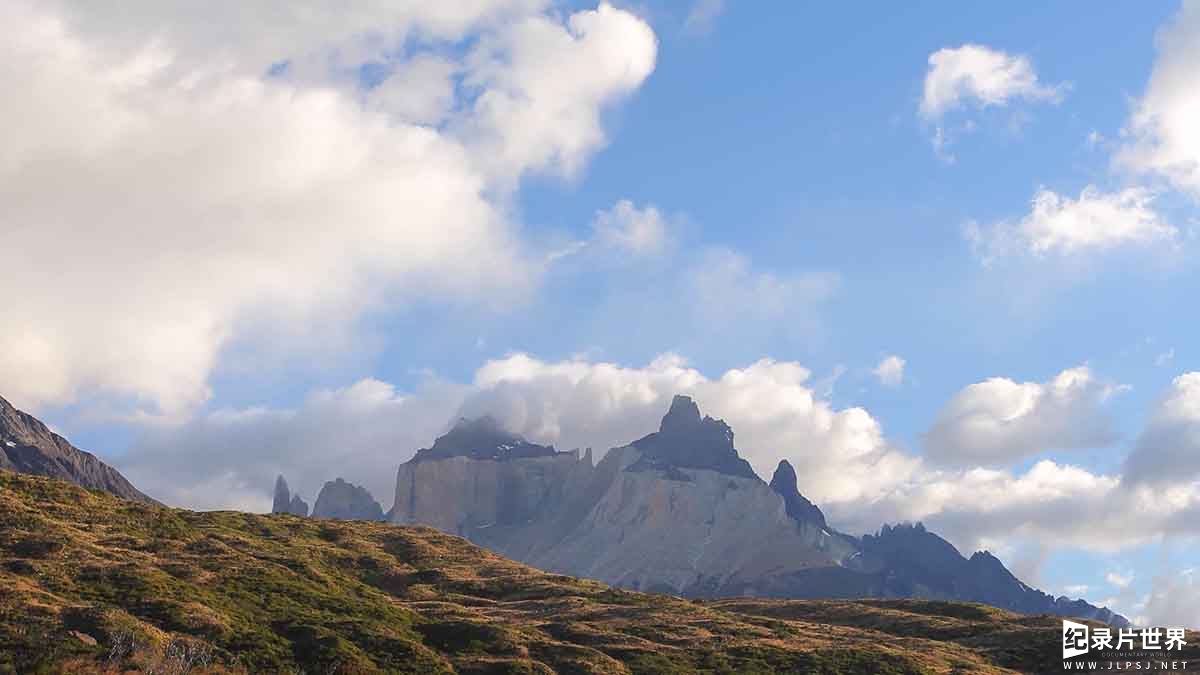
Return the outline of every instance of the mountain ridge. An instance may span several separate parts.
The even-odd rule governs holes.
[[[431,525],[542,569],[593,578],[621,587],[705,598],[746,595],[776,598],[922,597],[945,600],[976,600],[1007,609],[1097,619],[1121,628],[1129,624],[1125,617],[1083,601],[1052,597],[1019,581],[990,553],[978,552],[969,558],[920,524],[883,525],[877,533],[856,537],[831,529],[819,507],[799,493],[794,468],[784,459],[767,484],[735,450],[733,430],[723,422],[703,415],[691,397],[675,396],[657,431],[610,452],[596,464],[542,445],[536,458],[479,449],[442,458],[420,455],[400,466],[391,522]],[[505,431],[497,436],[509,447],[527,441]]]
[[[119,472],[92,454],[77,448],[38,419],[18,409],[0,396],[0,469],[67,480],[85,488],[102,490],[123,498],[149,503],[157,503],[152,498],[140,491]]]
[[[977,604],[900,600],[834,601],[777,601],[748,598],[701,602],[614,589],[597,582],[544,572],[512,561],[433,528],[229,512],[195,512],[120,499],[56,479],[0,471],[0,605],[0,672],[94,674],[130,671],[232,673],[261,672],[679,674],[701,672],[812,673],[819,675],[1048,672],[1060,666],[1060,623],[1053,618],[1022,616]],[[1193,637],[1181,658],[1196,659]]]

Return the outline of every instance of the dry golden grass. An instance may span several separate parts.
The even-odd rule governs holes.
[[[97,673],[374,673],[994,673],[1048,669],[1057,664],[1058,622],[1049,618],[1023,617],[977,605],[912,601],[796,602],[739,599],[700,603],[667,596],[618,591],[599,583],[545,573],[500,557],[434,529],[224,512],[198,513],[124,501],[54,480],[0,472],[0,672]]]

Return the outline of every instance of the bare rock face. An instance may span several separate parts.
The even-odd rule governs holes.
[[[559,545],[532,559],[534,566],[594,578],[622,587],[694,596],[724,595],[729,588],[752,592],[757,579],[781,570],[836,565],[854,552],[854,548],[817,525],[795,523],[789,516],[782,498],[758,479],[706,469],[672,467],[671,471],[636,469],[645,458],[636,447],[611,450],[598,467],[602,471],[619,467],[609,485],[581,523]]]
[[[396,497],[390,516],[392,522],[404,524],[425,524],[481,543],[512,557],[522,558],[552,535],[549,523],[570,509],[571,496],[585,486],[592,469],[590,455],[581,459],[578,452],[557,452],[546,446],[537,446],[500,430],[493,420],[463,421],[435,443],[433,448],[419,451],[414,458],[400,467],[397,479]]]
[[[384,520],[384,514],[379,504],[365,488],[347,482],[338,477],[335,481],[326,482],[321,490],[313,507],[312,517],[345,520],[366,520],[377,521]]]
[[[307,503],[297,494],[293,495],[284,477],[279,475],[276,481],[274,493],[272,513],[282,513],[296,515],[304,517],[308,516],[309,508]]]
[[[884,526],[877,535],[855,538],[830,528],[819,508],[799,493],[796,473],[788,461],[781,462],[768,486],[735,450],[733,432],[724,422],[703,416],[693,400],[677,395],[657,431],[607,454],[593,467],[591,453],[563,452],[528,442],[508,432],[491,419],[464,421],[399,468],[392,522],[430,525],[543,569],[597,579],[616,586],[696,597],[745,596],[796,598],[922,597],[979,601],[1018,611],[1079,616],[1123,625],[1123,617],[1080,601],[1053,598],[1021,583],[992,555],[980,552],[967,560],[945,540],[919,526]]]
[[[50,431],[41,421],[15,408],[0,397],[0,469],[66,480],[86,488],[104,491],[126,499],[150,503],[157,502],[138,490],[120,473],[93,455],[74,447],[64,438]]]
[[[713,595],[729,588],[748,589],[755,579],[781,570],[836,565],[856,551],[846,538],[829,534],[822,523],[798,522],[789,516],[785,500],[757,477],[733,447],[733,433],[725,423],[702,415],[691,398],[676,397],[657,432],[609,453],[593,467],[590,450],[582,459],[577,452],[563,453],[529,443],[499,428],[493,420],[465,421],[400,467],[392,522],[428,524],[545,569],[594,578],[618,586],[691,595]]]

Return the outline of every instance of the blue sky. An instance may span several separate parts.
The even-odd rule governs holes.
[[[0,257],[18,294],[88,318],[82,326],[22,311],[0,375],[17,384],[4,393],[179,504],[252,507],[267,499],[270,476],[283,470],[310,494],[334,470],[371,487],[387,508],[387,473],[461,410],[497,412],[529,434],[562,445],[635,439],[674,387],[695,387],[700,403],[742,428],[759,471],[784,456],[814,467],[800,486],[862,521],[924,517],[961,546],[990,545],[1031,584],[1114,604],[1124,613],[1200,623],[1159,596],[1200,592],[1185,571],[1200,564],[1188,527],[1200,418],[1159,415],[1166,399],[1199,400],[1177,377],[1197,369],[1197,324],[1187,318],[1196,288],[1197,148],[1171,121],[1200,81],[1168,77],[1170,63],[1200,49],[1195,4],[1062,2],[1036,7],[950,3],[641,3],[626,7],[495,0],[493,14],[338,17],[323,28],[289,16],[273,42],[187,27],[167,9],[148,10],[115,27],[80,3],[14,10],[14,20],[61,19],[64,29],[17,46],[9,61],[49,52],[58,71],[32,74],[63,86],[30,104],[52,106],[78,82],[110,82],[86,67],[151,74],[94,93],[101,119],[123,120],[125,103],[143,96],[145,134],[117,123],[63,152],[89,158],[75,164],[35,149],[13,161],[31,205],[0,212],[19,246],[67,244],[61,257],[82,271],[39,295],[18,259]],[[1138,509],[1176,514],[1138,533],[1136,524],[1079,513],[1077,538],[1051,521],[1114,496],[1129,453],[1178,464],[1183,485],[1140,487]],[[1010,78],[987,90],[962,78],[937,114],[922,114],[938,52],[958,59],[970,51],[984,61],[955,61],[967,70],[1001,62]],[[1029,491],[1027,507],[1046,502],[1045,516],[940,497],[945,485],[988,485],[999,494],[1018,494],[1043,460],[1059,473]],[[163,178],[125,163],[131,147],[147,166],[186,166],[176,202],[142,199]],[[849,476],[903,473],[869,490],[821,483],[825,462]],[[75,213],[36,174],[51,161],[64,161],[63,184],[82,193]],[[306,415],[366,429],[328,457],[342,435],[295,422]],[[1037,400],[1026,409],[985,402],[1014,391],[988,379],[1001,378]],[[231,81],[263,91],[204,109]],[[101,174],[138,209],[90,195]],[[759,421],[753,407],[792,406],[798,395],[806,412]],[[563,400],[605,410],[595,428],[580,423]],[[1055,403],[1049,385],[1064,371],[1086,373]],[[903,359],[903,371],[888,383],[873,371],[889,355]],[[215,194],[223,166],[245,169],[244,182]],[[158,62],[146,56],[145,35],[158,35],[173,51]],[[1061,201],[1040,221],[1031,202],[1043,189]],[[95,52],[94,67],[58,57],[73,46]],[[747,389],[730,369],[771,380],[773,388]],[[216,46],[230,54],[230,71],[206,70]],[[652,365],[665,353],[687,360],[682,373]],[[195,477],[163,472],[163,464],[195,461]],[[98,260],[90,253],[123,242],[131,253]],[[53,116],[30,137],[62,138]],[[1176,37],[1156,48],[1156,37],[1179,16]],[[200,81],[186,101],[167,84]],[[941,419],[945,440],[932,455],[929,437]],[[974,410],[985,431],[953,416]],[[1137,125],[1141,109],[1168,121]],[[977,247],[967,234],[972,222],[986,235]],[[762,358],[808,370],[769,370]],[[644,226],[651,240],[622,239]],[[509,368],[489,380],[488,362]]]

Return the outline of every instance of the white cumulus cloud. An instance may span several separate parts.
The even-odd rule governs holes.
[[[1107,446],[1117,440],[1104,404],[1120,388],[1097,378],[1085,365],[1063,371],[1047,382],[1020,382],[998,377],[969,385],[955,395],[939,412],[935,422],[924,438],[926,456],[939,463],[961,466],[1003,465],[1051,450],[1068,450]]]
[[[11,320],[0,338],[0,376],[13,400],[27,407],[70,402],[87,393],[114,397],[149,415],[180,416],[206,400],[222,350],[237,342],[268,337],[273,345],[319,340],[316,334],[349,331],[364,311],[391,308],[411,297],[434,297],[455,302],[505,303],[520,297],[540,276],[540,264],[509,214],[509,192],[529,170],[573,176],[606,139],[599,121],[602,109],[634,91],[654,69],[657,39],[643,20],[607,4],[566,15],[546,13],[538,0],[488,0],[466,3],[369,4],[350,12],[335,3],[209,2],[200,21],[189,2],[14,2],[0,5],[0,87],[13,94],[0,101],[0,284]],[[391,70],[377,91],[361,91],[357,67],[383,60]],[[390,62],[399,43],[412,47],[412,57]]]
[[[896,355],[890,355],[882,359],[872,373],[884,386],[893,387],[897,387],[903,382],[906,360]]]
[[[1200,372],[1189,372],[1176,377],[1152,413],[1149,421],[1137,440],[1133,451],[1126,460],[1125,470],[1126,479],[1135,483],[1156,483],[1189,482],[1200,477]]]
[[[1012,99],[1040,100],[1058,100],[1062,94],[1062,85],[1048,86],[1040,82],[1029,58],[1023,55],[1014,55],[982,45],[965,44],[959,47],[940,49],[929,56],[928,65],[920,107],[920,115],[929,120],[937,120],[947,112],[969,104],[981,107],[1006,105]]]
[[[925,467],[877,499],[837,504],[826,510],[834,523],[856,532],[871,531],[882,522],[921,521],[964,551],[1010,545],[1023,541],[1063,548],[1075,548],[1099,552],[1113,552],[1158,541],[1165,537],[1179,538],[1200,536],[1200,487],[1193,483],[1162,490],[1125,484],[1119,475],[1097,474],[1083,468],[1045,459],[1021,474],[1010,469],[971,468],[944,471]]]
[[[1142,188],[1133,187],[1110,193],[1103,192],[1093,186],[1087,186],[1076,199],[1045,189],[1039,190],[1033,197],[1030,213],[1016,222],[1001,222],[986,226],[971,222],[966,229],[967,238],[985,264],[1003,256],[1017,254],[1044,256],[1052,254],[1069,255],[1173,241],[1178,230],[1153,208],[1154,194]]]
[[[935,154],[948,164],[956,160],[950,149],[958,132],[971,133],[977,127],[974,119],[966,119],[959,128],[943,120],[952,112],[966,108],[980,109],[1006,106],[1017,100],[1059,102],[1068,88],[1067,84],[1045,85],[1039,79],[1028,56],[1014,55],[984,45],[965,44],[958,47],[941,49],[930,54],[918,113],[921,119],[934,125],[931,141]]]
[[[1157,36],[1158,54],[1145,93],[1136,103],[1134,111],[1123,132],[1126,142],[1116,156],[1117,164],[1136,171],[1162,176],[1177,188],[1200,199],[1200,129],[1195,122],[1200,116],[1200,71],[1195,67],[1200,58],[1200,2],[1185,0],[1178,14]]]
[[[656,430],[674,394],[692,394],[706,414],[727,420],[736,432],[736,447],[767,480],[781,459],[788,458],[798,471],[801,489],[820,503],[875,498],[907,478],[920,462],[889,447],[878,422],[860,407],[837,409],[813,389],[810,372],[797,363],[762,360],[710,379],[678,356],[666,353],[641,368],[581,359],[547,362],[521,353],[482,364],[470,385],[454,385],[434,380],[412,394],[402,394],[386,383],[367,380],[341,390],[317,392],[297,409],[218,411],[181,426],[149,429],[134,450],[118,459],[120,468],[143,489],[171,503],[203,508],[254,503],[265,509],[273,476],[280,471],[303,492],[310,495],[323,481],[339,476],[368,486],[388,508],[396,468],[419,448],[428,446],[456,417],[490,414],[531,439],[564,449],[592,447],[598,456]]]

